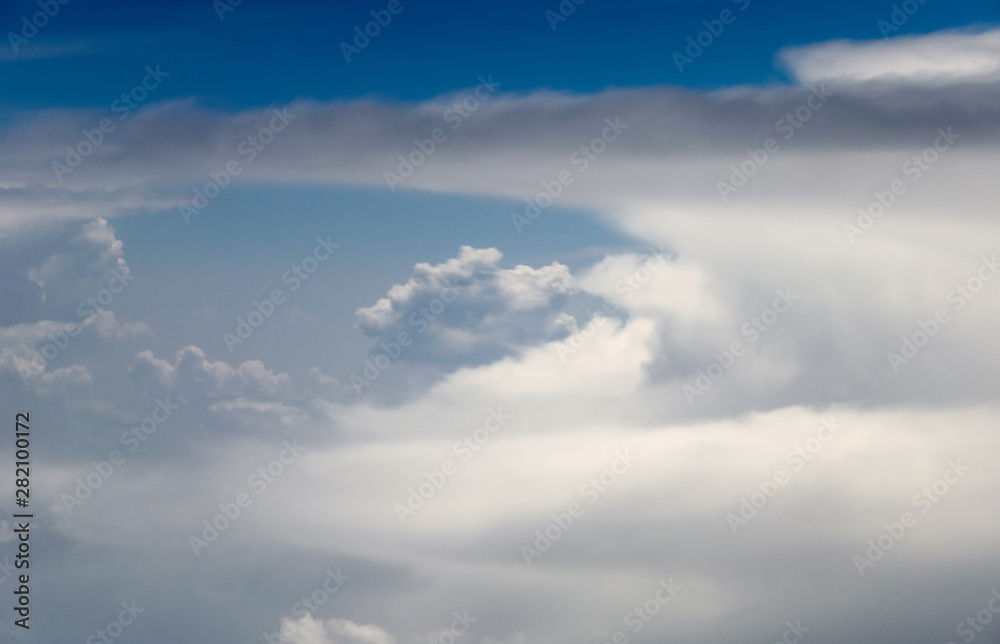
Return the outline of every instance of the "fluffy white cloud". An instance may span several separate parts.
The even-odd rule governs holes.
[[[437,265],[421,263],[414,266],[413,274],[405,284],[394,285],[374,306],[357,310],[358,325],[366,334],[388,342],[395,342],[401,332],[407,332],[414,342],[404,353],[407,361],[437,363],[478,363],[495,359],[507,353],[566,335],[573,322],[562,310],[579,290],[566,266],[557,262],[538,268],[521,265],[510,269],[499,267],[502,254],[496,248],[476,249],[464,246],[457,257]]]

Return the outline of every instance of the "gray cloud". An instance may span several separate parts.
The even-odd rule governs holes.
[[[816,86],[730,88],[708,93],[669,87],[606,91],[592,96],[542,92],[526,95],[498,95],[487,102],[407,180],[404,188],[501,196],[518,200],[538,193],[540,182],[569,167],[572,152],[601,133],[605,118],[616,117],[629,126],[620,141],[587,172],[598,177],[568,191],[562,202],[572,205],[610,205],[623,195],[683,201],[709,198],[715,184],[704,175],[721,175],[770,136],[795,153],[800,171],[818,176],[850,172],[861,178],[872,170],[873,153],[903,151],[928,145],[936,128],[950,126],[963,135],[964,156],[997,146],[1000,83],[947,70],[974,70],[997,37],[994,31],[977,34],[950,33],[872,43],[828,43],[784,51],[779,58]],[[408,155],[441,121],[452,95],[415,105],[364,100],[332,103],[297,101],[286,108],[292,118],[264,149],[251,155],[240,145],[274,121],[271,108],[228,114],[205,109],[188,100],[150,105],[123,122],[71,173],[58,180],[51,167],[107,114],[96,112],[52,111],[20,119],[0,134],[6,153],[0,153],[0,167],[9,181],[0,197],[0,213],[5,228],[44,218],[116,216],[179,206],[193,198],[230,160],[242,167],[233,184],[267,181],[332,183],[385,187],[384,173],[397,171],[398,155]],[[913,75],[914,65],[941,49],[942,70],[927,83]],[[793,116],[821,86],[830,95],[805,124]],[[840,154],[834,169],[823,167],[830,154]],[[965,181],[963,191],[981,193]]]

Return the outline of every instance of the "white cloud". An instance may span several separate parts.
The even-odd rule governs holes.
[[[996,29],[979,33],[950,31],[918,36],[900,36],[880,41],[850,41],[844,40],[787,48],[779,53],[779,58],[798,82],[808,84],[830,81],[863,82],[876,80],[889,82],[924,83],[993,82],[1000,80],[1000,30]]]
[[[373,624],[360,625],[345,619],[331,619],[325,621],[313,618],[309,613],[296,620],[285,618],[281,621],[284,633],[294,629],[290,636],[283,640],[292,644],[395,644],[395,639],[381,628]]]
[[[407,181],[406,189],[497,196],[523,203],[562,170],[572,169],[568,154],[600,133],[605,118],[618,117],[630,127],[557,201],[559,205],[608,211],[624,198],[667,200],[677,206],[713,199],[715,179],[728,176],[730,166],[775,133],[774,123],[803,104],[812,90],[796,87],[741,87],[706,93],[664,86],[575,96],[544,91],[523,96],[499,96],[479,107],[474,127],[447,143]],[[873,41],[837,41],[784,50],[778,58],[801,84],[833,82],[834,95],[787,144],[779,137],[783,152],[768,166],[784,166],[782,181],[757,177],[743,193],[750,197],[775,190],[791,197],[817,190],[817,178],[868,177],[878,170],[879,154],[925,148],[936,127],[951,126],[982,150],[997,146],[1000,29],[978,33],[946,32]],[[188,100],[148,106],[118,127],[114,147],[90,158],[60,184],[49,167],[82,128],[94,125],[92,112],[59,111],[36,116],[0,132],[0,166],[6,178],[0,189],[0,223],[5,229],[53,218],[89,218],[168,210],[192,199],[191,188],[207,183],[209,173],[232,159],[232,150],[272,116],[267,109],[225,114],[203,109]],[[438,125],[442,108],[440,97],[420,104],[387,104],[365,100],[331,103],[299,101],[288,108],[297,117],[239,177],[236,185],[270,182],[345,184],[384,187],[383,173],[394,168],[396,155],[411,148],[413,137]],[[961,176],[956,192],[964,202],[982,203],[983,184],[970,179],[990,157],[977,158],[971,149],[952,155],[974,168]]]
[[[374,306],[357,310],[358,326],[367,334],[388,342],[395,341],[401,332],[407,332],[413,340],[412,348],[407,348],[404,359],[408,361],[436,363],[479,363],[495,359],[507,353],[565,335],[572,324],[562,310],[579,290],[566,266],[557,262],[538,268],[521,265],[508,269],[499,266],[502,255],[496,248],[476,249],[467,246],[462,248],[459,256],[437,265],[421,263],[414,266],[413,274],[405,284],[394,285]]]
[[[12,373],[22,374],[26,377],[45,376],[41,382],[48,382],[52,375],[51,362],[66,362],[60,357],[68,347],[72,355],[90,352],[107,352],[119,341],[151,336],[151,330],[145,323],[119,323],[113,312],[102,310],[79,324],[47,320],[4,327],[0,327],[0,367]],[[64,373],[78,369],[87,370],[79,365],[58,368]]]
[[[209,361],[201,348],[192,345],[178,351],[172,363],[155,357],[152,351],[147,350],[138,354],[131,371],[138,380],[156,383],[168,391],[174,391],[188,399],[229,397],[245,395],[273,398],[290,394],[291,378],[287,373],[275,373],[258,360],[245,361],[235,368],[222,361],[215,362]]]
[[[817,615],[816,632],[837,633],[839,616],[864,614],[874,596],[904,596],[912,578],[948,571],[962,603],[990,583],[981,566],[994,552],[998,521],[983,512],[1000,492],[991,464],[1000,457],[995,404],[997,281],[985,286],[898,376],[884,356],[935,311],[999,247],[993,182],[1000,102],[975,51],[993,48],[993,39],[947,34],[880,44],[825,44],[789,54],[801,79],[852,79],[729,202],[720,201],[715,185],[808,94],[801,88],[748,88],[708,94],[661,88],[580,96],[497,97],[470,128],[407,183],[421,189],[521,198],[534,192],[605,116],[621,113],[631,136],[568,189],[560,204],[588,207],[634,238],[671,249],[668,259],[633,286],[647,259],[633,253],[609,255],[574,274],[563,264],[503,267],[500,249],[463,247],[457,258],[415,265],[411,276],[355,315],[361,330],[380,341],[429,323],[404,360],[452,364],[440,380],[395,407],[342,401],[339,380],[313,368],[296,390],[289,375],[255,359],[233,366],[188,345],[166,360],[143,322],[120,323],[110,311],[95,315],[65,361],[43,371],[33,392],[48,404],[55,458],[38,481],[39,504],[57,514],[60,539],[108,559],[131,582],[131,558],[167,552],[164,579],[197,589],[192,606],[254,588],[261,615],[271,629],[310,581],[318,562],[350,561],[353,586],[337,597],[337,615],[361,615],[413,640],[438,627],[451,610],[475,607],[479,641],[561,644],[609,633],[662,576],[675,575],[685,588],[676,605],[643,633],[652,641],[765,639],[790,614]],[[376,184],[395,153],[437,116],[434,108],[360,102],[334,105],[301,103],[299,121],[244,177]],[[0,328],[0,362],[12,373],[47,337],[63,330],[94,279],[124,261],[124,249],[105,220],[19,227],[44,239],[31,249],[31,272],[6,279],[20,302],[47,301]],[[77,198],[92,186],[141,186],[152,177],[195,181],[260,114],[213,115],[187,104],[169,104],[122,124],[120,145],[68,177]],[[876,585],[857,581],[850,559],[955,458],[967,458],[974,470],[879,565]],[[189,536],[247,486],[247,476],[277,457],[279,433],[318,439],[231,526],[196,567],[175,564]],[[166,393],[207,404],[187,406],[141,449],[72,517],[63,516],[61,498]],[[857,244],[844,239],[843,226],[948,124],[964,137]],[[519,550],[625,447],[641,458],[533,568],[526,568]],[[4,223],[52,215],[57,189],[36,189],[62,131],[50,122],[22,166],[0,151],[0,164],[20,186],[1,191],[0,198],[33,200],[0,206]],[[832,414],[845,428],[736,536],[726,518]],[[750,343],[741,329],[788,287],[800,298],[694,406],[680,389],[735,339]],[[393,644],[394,637],[376,625],[309,616],[280,622],[294,627],[293,644]],[[448,458],[460,469],[405,526],[392,509]],[[499,406],[513,418],[466,462],[454,450]],[[614,298],[625,313],[589,327],[584,304]],[[59,214],[92,217],[106,203],[82,199]],[[888,624],[912,618],[910,603],[881,611]],[[438,314],[429,308],[451,284],[461,293]],[[87,416],[66,413],[80,400],[95,403]],[[941,91],[926,79],[972,81]],[[264,584],[270,565],[280,566],[279,584]],[[119,373],[132,358],[132,382]],[[59,302],[63,316],[43,315]],[[242,432],[217,432],[228,421]]]
[[[108,305],[105,297],[113,295],[110,291],[104,294],[100,305],[85,302],[86,297],[94,298],[115,279],[115,293],[121,292],[120,281],[132,282],[131,272],[124,256],[123,244],[107,220],[97,219],[54,223],[44,221],[37,225],[23,228],[7,239],[0,265],[8,277],[1,286],[11,306],[0,315],[0,320],[19,321],[34,315],[81,322],[97,308]]]

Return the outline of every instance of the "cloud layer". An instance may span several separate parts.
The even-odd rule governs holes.
[[[83,638],[125,599],[149,607],[129,634],[143,641],[251,641],[277,633],[293,644],[392,644],[432,637],[492,644],[610,641],[620,629],[631,642],[779,641],[789,622],[809,627],[809,642],[949,641],[958,621],[984,607],[996,582],[997,493],[996,372],[1000,237],[994,217],[1000,85],[992,59],[996,30],[862,43],[838,42],[787,50],[780,57],[800,85],[699,91],[663,87],[580,94],[496,95],[393,194],[401,211],[418,191],[504,200],[513,215],[534,204],[532,223],[489,245],[465,245],[439,263],[420,262],[379,283],[362,260],[341,270],[367,294],[335,323],[283,308],[303,324],[286,342],[318,347],[327,333],[349,334],[383,376],[358,396],[350,383],[359,366],[345,359],[336,373],[248,343],[239,361],[206,344],[165,340],[178,313],[145,316],[114,311],[136,258],[116,234],[114,217],[149,214],[189,202],[233,159],[242,169],[231,185],[336,184],[389,190],[382,178],[434,128],[461,92],[419,104],[293,102],[288,126],[251,160],[239,144],[276,118],[272,109],[229,114],[178,101],[138,111],[61,182],[50,167],[101,114],[54,110],[23,119],[0,132],[0,225],[5,307],[0,324],[0,395],[10,409],[30,408],[37,418],[39,574],[36,600],[59,619],[39,625],[47,642]],[[505,260],[563,207],[579,208],[636,242],[585,262],[549,256],[521,263]],[[615,117],[628,127],[598,152],[593,142]],[[267,293],[237,273],[224,279],[240,292]],[[189,298],[216,321],[223,304]],[[342,568],[347,578],[334,594],[324,576]],[[345,309],[346,295],[312,289]],[[178,297],[190,286],[177,279],[164,293]],[[209,210],[186,224],[195,234]],[[678,586],[668,604],[659,589]]]

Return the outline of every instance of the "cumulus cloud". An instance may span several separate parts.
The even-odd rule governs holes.
[[[478,249],[464,246],[457,257],[436,265],[421,263],[414,266],[413,274],[406,283],[392,286],[386,296],[370,307],[359,309],[356,313],[359,329],[383,342],[396,342],[401,331],[413,338],[413,346],[405,350],[406,360],[433,363],[479,363],[493,360],[512,351],[566,335],[573,322],[562,310],[579,290],[566,266],[557,262],[538,268],[522,265],[504,269],[499,265],[502,255],[496,248]]]
[[[115,293],[101,293],[112,280],[117,293],[133,279],[124,255],[124,246],[107,219],[94,219],[54,223],[42,221],[36,225],[18,230],[6,239],[0,265],[8,277],[0,287],[9,305],[0,315],[0,325],[47,318],[80,323],[111,302]],[[100,294],[101,302],[86,302],[87,297],[96,299]]]
[[[287,373],[275,373],[258,360],[246,361],[235,367],[221,361],[211,362],[202,349],[192,345],[178,351],[172,362],[157,358],[150,349],[139,353],[130,371],[138,381],[157,385],[165,391],[177,392],[182,399],[191,400],[206,398],[234,397],[244,395],[273,399],[290,393],[291,379]]]
[[[307,614],[297,620],[293,620],[286,618],[282,620],[282,627],[285,632],[294,629],[293,633],[285,640],[293,644],[395,644],[395,639],[381,628],[373,624],[357,624],[349,620],[343,619],[318,620]]]
[[[119,323],[113,312],[101,310],[80,324],[47,320],[4,327],[0,327],[0,370],[19,375],[25,386],[40,385],[39,394],[49,391],[48,385],[59,375],[87,373],[87,369],[79,364],[65,364],[83,354],[98,352],[115,355],[114,347],[124,340],[151,336],[151,329],[142,322]]]

